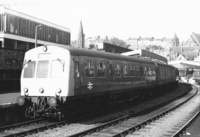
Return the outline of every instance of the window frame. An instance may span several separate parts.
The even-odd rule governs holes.
[[[128,77],[129,76],[129,72],[128,65],[127,64],[123,64],[123,75],[124,77]],[[126,73],[125,74],[125,72],[126,72]]]
[[[105,62],[100,61],[98,62],[97,63],[97,77],[100,78],[106,78],[106,66]],[[104,75],[103,76],[99,75],[100,73],[99,74],[100,69],[100,65],[102,62],[102,70],[104,71],[102,71]]]
[[[115,63],[115,76],[118,77],[122,77],[122,75],[121,70],[122,72],[121,64],[117,63],[116,65]]]
[[[34,78],[35,77],[37,64],[36,61],[32,61],[24,65],[23,70],[24,68],[23,74],[23,78]],[[29,77],[25,77],[26,71],[26,69],[30,64],[31,63],[33,62],[34,63],[34,67],[33,74]],[[29,72],[26,73],[31,74]],[[27,66],[27,67],[26,68],[26,66]]]
[[[84,61],[84,76],[85,76],[85,78],[95,78],[95,64],[94,61],[90,61],[89,59],[88,61]],[[93,75],[93,76],[88,76],[88,74]],[[88,70],[85,70],[88,69]],[[86,72],[86,71],[88,71]],[[86,64],[87,63],[87,64]],[[90,73],[91,73],[91,74]],[[93,73],[93,74],[92,74]]]
[[[51,63],[50,78],[59,78],[63,77],[63,76],[65,73],[65,60],[59,60],[61,61],[57,60],[52,60]],[[53,62],[56,61],[60,63],[61,63],[61,64],[63,68],[62,67],[63,70],[61,75],[57,76],[52,76],[52,72],[53,68],[52,70]]]

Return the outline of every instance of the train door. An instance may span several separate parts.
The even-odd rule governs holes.
[[[156,86],[158,84],[159,76],[160,78],[158,65],[155,61],[154,63],[155,65],[155,69],[156,81]]]
[[[111,82],[113,81],[113,71],[112,62],[108,62],[108,81]]]

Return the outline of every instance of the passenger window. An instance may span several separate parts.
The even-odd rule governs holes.
[[[24,69],[24,73],[23,77],[26,78],[33,78],[35,73],[35,68],[36,62],[34,61],[32,61],[30,62],[26,64],[25,63]]]
[[[149,76],[152,76],[152,68],[150,66],[148,72],[149,72]]]
[[[75,65],[74,72],[75,73],[74,76],[76,77],[80,77],[79,66],[79,62],[77,61],[75,61]]]
[[[100,62],[97,64],[97,71],[98,77],[105,77],[106,75],[106,67],[104,63]]]
[[[85,62],[85,77],[86,77],[90,78],[95,76],[95,74],[94,63],[92,62]]]
[[[113,64],[109,64],[109,76],[113,76],[112,65]]]
[[[128,75],[128,67],[125,63],[123,70],[123,74],[126,78]]]
[[[117,77],[121,77],[121,65],[119,64],[117,64],[115,70],[115,74]]]
[[[65,62],[62,60],[54,60],[53,62],[52,60],[51,71],[51,77],[63,77],[64,71],[64,66]]]
[[[153,76],[157,75],[156,74],[155,68],[153,68]]]
[[[165,77],[165,71],[163,67],[162,72],[162,77]]]
[[[130,65],[129,69],[130,67],[130,75],[132,78],[133,74],[133,65]]]
[[[41,60],[43,61],[38,61],[38,64],[36,77],[39,78],[47,78],[49,67],[48,69],[49,63],[49,61],[47,60]]]
[[[146,76],[149,76],[149,69],[150,68],[146,67]]]
[[[147,74],[147,68],[145,66],[143,70],[144,72],[144,76],[148,75]]]
[[[132,75],[133,76],[135,77],[136,75],[136,66],[134,65],[132,65],[132,70],[133,68],[132,72],[133,70]]]
[[[140,66],[138,65],[136,65],[136,77],[139,77],[140,73]]]
[[[162,70],[163,69],[159,68],[159,76],[162,77]]]

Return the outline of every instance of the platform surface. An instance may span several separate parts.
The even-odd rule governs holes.
[[[0,94],[0,107],[4,105],[15,104],[16,104],[17,99],[20,95],[20,92],[19,91],[15,91],[17,92],[9,93]]]

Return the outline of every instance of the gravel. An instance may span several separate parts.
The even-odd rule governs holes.
[[[182,122],[184,123],[186,118],[188,118],[190,113],[192,113],[195,109],[199,108],[200,104],[200,98],[199,100],[200,94],[199,92],[197,96],[190,101],[188,102],[184,105],[174,111],[170,113],[166,116],[162,118],[159,119],[151,124],[146,126],[147,128],[139,130],[131,135],[127,135],[126,137],[161,137],[177,128],[178,124],[180,124],[180,122]]]

